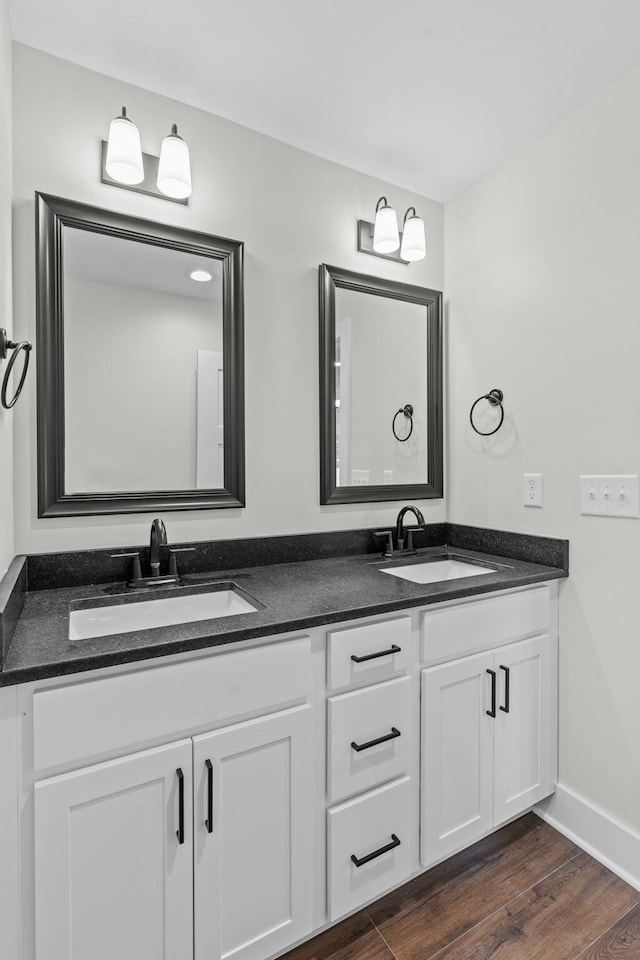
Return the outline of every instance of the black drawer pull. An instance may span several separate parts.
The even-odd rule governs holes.
[[[487,668],[487,672],[491,677],[491,709],[486,711],[487,715],[493,718],[497,717],[496,716],[496,671]]]
[[[387,844],[375,851],[359,859],[355,854],[350,856],[352,861],[358,868],[378,857],[394,849],[399,846],[401,842],[395,834],[391,834],[391,842]]]
[[[184,775],[182,769],[179,768],[175,771],[178,779],[178,798],[179,804],[178,825],[178,829],[176,834],[179,844],[184,844],[184,831],[185,827],[184,812]]]
[[[506,713],[510,713],[510,668],[500,665],[500,669],[504,671],[505,677],[505,701],[504,706],[501,705],[499,709]]]
[[[211,760],[207,759],[205,763],[207,771],[207,818],[205,821],[206,829],[210,835],[213,831],[213,766]]]
[[[351,660],[356,663],[359,663],[383,657],[395,654],[401,652],[401,648],[397,645],[393,644],[390,649],[385,650],[371,654],[360,656],[352,655]]]
[[[358,744],[354,741],[351,742],[351,747],[357,752],[361,751],[391,740],[401,736],[401,732],[393,726],[390,733],[369,741],[362,744]]]

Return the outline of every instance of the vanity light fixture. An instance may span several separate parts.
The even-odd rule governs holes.
[[[402,241],[400,252],[401,259],[412,262],[426,258],[426,246],[424,224],[423,220],[416,214],[415,207],[409,207],[404,215]]]
[[[388,203],[386,197],[382,196],[377,202],[373,238],[373,248],[376,253],[387,254],[396,251],[400,245],[400,240],[396,212]]]
[[[144,179],[143,159],[139,132],[137,126],[126,116],[126,107],[122,106],[122,114],[111,121],[105,163],[106,171],[113,180],[128,186],[141,183]]]
[[[193,269],[189,274],[189,278],[197,282],[208,282],[212,280],[212,274],[207,271],[203,269]]]
[[[375,220],[374,224],[363,220],[358,220],[358,251],[407,265],[411,262],[424,259],[426,255],[426,247],[424,222],[416,213],[415,207],[409,207],[404,215],[403,232],[398,231],[396,210],[388,204],[387,198],[383,196],[377,201]]]
[[[163,139],[159,161],[157,180],[158,189],[165,195],[173,199],[186,199],[191,195],[192,189],[189,148],[185,141],[177,134],[177,125],[173,124],[170,134]]]
[[[160,157],[142,152],[138,128],[129,118],[123,106],[122,113],[111,122],[108,141],[102,141],[102,182],[111,185],[187,205],[192,190],[189,149],[182,137],[178,135],[176,124],[172,126],[170,134],[163,139]]]

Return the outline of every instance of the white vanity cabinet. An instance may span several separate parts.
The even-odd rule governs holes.
[[[491,635],[499,646],[423,669],[421,680],[421,862],[425,867],[468,845],[553,792],[556,773],[556,645],[549,630],[552,613],[546,589],[494,598],[492,603],[477,601],[433,612],[433,623],[426,613],[423,624],[423,650],[441,652],[441,641],[446,634],[451,652],[482,646]],[[505,643],[509,636],[536,633],[540,628],[547,631],[523,640]],[[457,631],[461,624],[474,622],[475,628],[467,633]]]
[[[311,706],[305,705],[194,738],[194,836],[195,960],[219,960],[223,957],[239,960],[259,960],[284,950],[311,930],[314,850],[312,842],[315,828],[314,763]]]
[[[145,960],[184,960],[192,950],[192,888],[191,741],[183,741],[41,781],[35,785],[35,857],[36,957],[40,960],[112,960],[117,957]]]
[[[225,697],[234,696],[237,714],[271,706],[272,712],[159,746],[38,780],[34,786],[34,831],[36,960],[158,960],[184,960],[195,955],[198,960],[264,960],[311,932],[315,868],[315,747],[312,704],[305,702],[278,711],[277,700],[307,700],[310,678],[309,638],[300,639],[202,660],[151,669],[153,681],[141,674],[136,714],[144,724],[148,710],[160,725],[162,695],[176,680],[195,677],[190,690],[182,690],[164,712],[164,723],[186,722],[194,712],[214,717]],[[93,702],[97,715],[104,708],[117,709],[122,690],[132,691],[132,673],[44,691],[35,695],[35,754],[42,756],[37,733],[45,724],[52,751],[55,740],[50,727],[67,723],[69,700]],[[132,743],[139,737],[140,724],[114,723],[110,732],[96,724],[96,737],[120,747],[128,729]],[[76,740],[62,747],[72,756],[82,748],[86,731],[78,730]],[[210,672],[206,699],[198,703],[200,678]],[[258,702],[245,696],[257,678],[262,688]],[[171,720],[176,698],[183,702],[182,722]],[[251,660],[259,675],[244,687]],[[90,724],[97,718],[88,713],[75,719]]]
[[[556,772],[557,585],[540,585],[394,612],[229,648],[20,686],[16,700],[22,750],[22,960],[269,960],[483,836],[553,792]]]
[[[334,921],[407,879],[413,869],[415,837],[413,810],[416,783],[414,754],[416,701],[412,674],[415,656],[412,616],[404,614],[335,628],[327,634],[327,811],[327,910],[329,920]],[[346,692],[335,692],[347,686]]]

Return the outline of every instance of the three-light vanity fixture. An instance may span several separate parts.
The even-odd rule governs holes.
[[[186,204],[192,191],[189,149],[185,141],[178,135],[177,126],[173,125],[169,134],[163,139],[159,158],[152,155],[142,153],[140,135],[137,127],[129,118],[123,105],[122,113],[111,122],[108,142],[102,144],[102,182]]]
[[[409,207],[404,215],[402,232],[399,231],[396,210],[388,204],[387,198],[383,196],[376,203],[375,222],[358,221],[358,250],[372,255],[405,263],[421,260],[426,257],[426,246],[424,222],[417,214],[414,206]]]

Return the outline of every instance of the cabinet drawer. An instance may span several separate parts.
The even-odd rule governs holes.
[[[511,641],[550,632],[550,594],[547,586],[508,595],[488,597],[479,600],[446,607],[429,609],[423,613],[421,631],[421,657],[424,662],[433,662],[472,653]]]
[[[377,789],[366,795],[342,804],[328,811],[328,911],[330,920],[334,920],[382,894],[408,877],[411,869],[411,781],[408,776]],[[357,858],[359,865],[352,858]]]
[[[337,801],[408,772],[412,742],[411,678],[403,677],[391,681],[330,698],[328,702],[328,795],[330,801]]]
[[[307,697],[310,686],[310,641],[306,635],[290,640],[133,672],[36,692],[33,699],[34,747],[34,768],[38,770],[130,748],[179,733],[215,725],[251,712],[266,711]]]
[[[411,662],[411,619],[408,615],[396,618],[328,632],[328,671],[327,684],[331,690],[362,682],[371,683],[386,679],[408,668]]]

